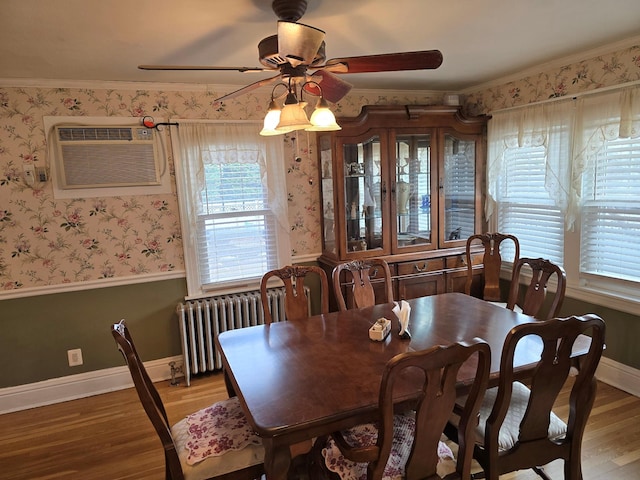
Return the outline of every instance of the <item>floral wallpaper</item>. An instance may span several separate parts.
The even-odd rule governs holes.
[[[222,119],[229,120],[262,120],[269,100],[269,92],[251,93],[214,107],[213,99],[227,92],[192,86],[167,91],[164,86],[123,84],[117,87],[65,88],[18,86],[0,86],[0,297],[16,291],[41,287],[184,271],[183,251],[173,166],[170,158],[173,194],[65,199],[54,199],[51,182],[37,182],[31,187],[24,180],[24,166],[47,167],[47,150],[43,122],[43,116],[90,116]],[[472,115],[640,80],[640,44],[498,85],[464,92],[464,110]],[[318,174],[314,135],[298,132],[284,136],[287,183],[293,256],[318,255],[321,249]],[[332,108],[337,116],[356,116],[364,104],[438,104],[443,95],[435,92],[411,92],[353,91]]]
[[[467,95],[465,99],[465,111],[472,116],[493,111],[547,100],[560,97],[570,96],[578,93],[640,80],[640,45],[634,45],[626,48],[551,70],[544,71],[534,75],[530,75],[516,81],[511,81],[497,86],[479,90]]]
[[[51,181],[28,185],[24,179],[24,166],[45,167],[48,163],[43,116],[85,116],[179,118],[246,120],[263,120],[270,94],[249,94],[214,108],[212,101],[222,93],[189,86],[189,91],[170,91],[151,88],[136,90],[127,83],[120,88],[74,88],[0,87],[0,296],[20,290],[56,285],[184,271],[183,250],[173,167],[171,158],[172,194],[90,198],[54,199]],[[321,250],[318,175],[313,134],[301,132],[285,136],[286,169],[293,256],[319,255]],[[438,103],[441,98],[411,91],[404,95],[360,94],[353,92],[333,109],[338,115],[351,116],[359,113],[361,104],[379,104]]]

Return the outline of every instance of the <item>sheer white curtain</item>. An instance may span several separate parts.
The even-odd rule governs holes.
[[[608,141],[627,138],[634,139],[640,137],[640,86],[635,86],[618,91],[600,94],[578,99],[576,111],[576,130],[574,150],[576,153],[574,161],[572,182],[577,190],[581,192],[582,175],[589,169],[593,169],[597,158]]]
[[[572,101],[562,101],[494,113],[488,125],[487,196],[485,211],[488,220],[494,215],[498,193],[498,181],[505,171],[505,155],[509,149],[532,147],[543,147],[545,159],[545,188],[553,202],[565,216],[566,227],[571,229],[577,214],[577,193],[572,183],[570,141],[574,106]]]
[[[289,236],[290,230],[287,215],[287,196],[283,144],[281,137],[261,137],[258,133],[261,125],[256,123],[232,123],[198,122],[186,120],[171,120],[179,124],[179,127],[173,127],[174,147],[174,155],[176,162],[176,175],[180,205],[189,295],[194,296],[202,293],[204,280],[207,276],[203,271],[208,267],[201,251],[199,259],[197,252],[203,248],[201,217],[209,214],[207,196],[213,193],[211,185],[207,185],[205,169],[225,164],[258,164],[260,168],[261,181],[266,193],[266,201],[268,208],[276,219],[275,238],[275,253],[277,257],[273,268],[290,263],[291,250]]]
[[[557,207],[564,213],[566,229],[571,229],[577,217],[582,199],[582,183],[584,173],[593,163],[607,141],[618,138],[638,138],[640,134],[640,86],[635,86],[611,92],[596,94],[575,99],[563,100],[494,113],[488,125],[487,194],[485,210],[488,219],[495,211],[498,178],[504,172],[505,152],[510,148],[544,146],[546,153],[546,168],[545,187]]]

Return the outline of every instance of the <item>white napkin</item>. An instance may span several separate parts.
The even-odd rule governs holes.
[[[394,302],[395,305],[392,310],[399,320],[400,324],[400,337],[409,336],[408,327],[411,307],[407,301],[403,300],[399,304],[398,302]]]

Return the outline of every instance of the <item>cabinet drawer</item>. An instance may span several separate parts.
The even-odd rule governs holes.
[[[466,254],[460,254],[462,255],[451,256],[446,258],[446,268],[459,268],[466,267]],[[476,253],[471,255],[472,266],[479,265],[483,263],[483,253]]]
[[[399,276],[420,274],[420,273],[437,271],[439,270],[443,270],[445,265],[444,258],[436,258],[432,259],[427,259],[408,262],[397,263],[398,273]]]

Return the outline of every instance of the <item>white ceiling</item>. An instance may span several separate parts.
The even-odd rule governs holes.
[[[557,59],[640,36],[640,0],[309,0],[307,11],[300,21],[326,31],[326,58],[433,49],[440,49],[445,59],[440,69],[415,72],[371,73],[341,76],[356,87],[458,91],[513,74]],[[253,73],[221,72],[163,72],[138,70],[138,64],[177,64],[231,66],[259,66],[257,44],[262,38],[276,34],[276,18],[269,0],[0,0],[0,80],[9,78],[197,83],[241,86],[275,75],[269,72]]]

